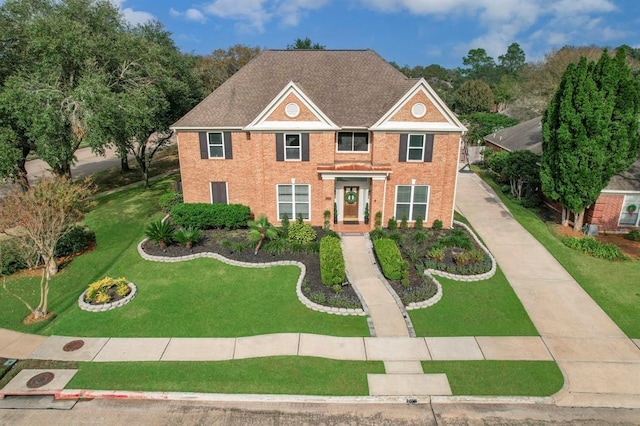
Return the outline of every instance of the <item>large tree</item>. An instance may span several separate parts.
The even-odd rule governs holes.
[[[298,38],[291,44],[287,45],[287,50],[322,50],[326,49],[326,46],[313,41],[307,37],[303,39]]]
[[[640,111],[640,86],[625,62],[625,51],[621,48],[613,59],[605,50],[597,63],[581,58],[578,64],[569,64],[563,76],[557,91],[545,111],[542,122],[543,132],[543,152],[540,176],[543,192],[552,199],[558,201],[563,207],[562,224],[568,225],[570,214],[574,214],[574,229],[578,230],[582,227],[585,209],[594,203],[612,176],[625,170],[637,159],[640,149],[640,137],[638,133],[638,118]]]
[[[196,72],[199,74],[203,84],[203,93],[205,96],[212,92],[251,60],[258,55],[261,51],[260,47],[251,47],[239,44],[237,44],[227,49],[216,49],[210,54],[198,58],[196,64]]]
[[[456,112],[464,114],[470,114],[480,112],[490,112],[494,103],[494,97],[490,86],[482,80],[467,80],[458,89],[455,94],[455,104],[454,104]]]
[[[43,179],[33,186],[27,192],[17,191],[9,193],[0,205],[0,231],[16,241],[18,245],[26,249],[33,249],[42,260],[44,264],[40,286],[40,296],[38,305],[34,307],[19,295],[12,292],[17,298],[23,302],[36,318],[46,316],[48,311],[48,295],[50,278],[58,272],[58,265],[54,254],[57,243],[70,226],[81,220],[89,204],[89,196],[94,192],[91,184],[86,180],[80,184],[75,184],[65,177],[52,177]]]

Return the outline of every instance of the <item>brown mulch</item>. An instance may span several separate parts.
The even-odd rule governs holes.
[[[600,234],[595,238],[600,242],[614,245],[618,247],[624,254],[633,259],[640,259],[640,242],[628,240],[624,238],[625,234]]]
[[[28,316],[23,319],[23,324],[28,325],[36,324],[37,323],[44,322],[50,319],[54,316],[53,312],[49,311],[46,315],[38,318],[35,318],[34,313],[30,313]]]
[[[273,254],[262,249],[254,256],[254,247],[248,244],[248,233],[247,229],[235,230],[214,229],[203,231],[204,239],[190,249],[181,245],[173,244],[163,249],[150,241],[145,242],[142,248],[148,254],[156,256],[178,257],[197,253],[212,252],[237,261],[252,263],[267,263],[281,261],[297,261],[303,263],[306,267],[305,279],[309,293],[323,294],[326,300],[337,297],[335,291],[327,286],[323,285],[321,281],[319,257],[317,253],[293,253]],[[341,296],[347,299],[354,304],[361,306],[361,302],[350,284],[343,286]],[[222,245],[226,240],[239,244],[245,244],[246,248],[236,251]],[[317,242],[324,236],[323,228],[314,228],[317,234]]]
[[[96,248],[96,244],[97,243],[93,242],[88,245],[86,249],[80,252],[67,256],[61,257],[57,259],[58,265],[59,273],[75,258],[84,254],[88,253],[92,251]],[[13,274],[14,277],[22,277],[26,278],[30,277],[41,276],[44,265],[41,264],[33,268],[25,269],[18,271]]]
[[[550,226],[552,231],[556,236],[560,238],[567,237],[583,238],[587,236],[580,231],[576,231],[570,226],[564,226],[559,224],[555,224]]]

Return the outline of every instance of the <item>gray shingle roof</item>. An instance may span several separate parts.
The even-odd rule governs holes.
[[[370,127],[400,99],[418,80],[406,77],[372,50],[266,50],[247,64],[193,109],[174,124],[175,127],[243,127],[249,124],[282,90],[291,81],[295,82],[313,102],[337,125],[343,127]]]
[[[542,142],[541,117],[537,117],[532,119],[508,128],[503,129],[484,137],[485,140],[498,146],[508,151],[514,151],[526,149],[538,154],[542,154]],[[605,190],[618,191],[640,191],[640,156],[630,167],[627,171],[613,176],[610,180]]]
[[[537,117],[514,126],[502,129],[484,137],[485,140],[508,151],[515,151],[527,149],[537,154],[541,154],[542,148],[541,117]]]

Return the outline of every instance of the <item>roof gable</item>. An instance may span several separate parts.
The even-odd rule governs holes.
[[[295,83],[291,81],[285,87],[257,116],[244,130],[253,131],[259,131],[264,130],[269,131],[278,130],[282,131],[291,130],[305,130],[309,131],[318,130],[335,130],[339,129],[311,100]],[[291,114],[287,107],[295,105],[298,110]]]
[[[466,132],[466,128],[440,98],[424,79],[420,79],[372,126],[370,130],[389,131],[408,131],[452,132]]]

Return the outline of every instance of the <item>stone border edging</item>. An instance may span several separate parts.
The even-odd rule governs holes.
[[[84,301],[84,297],[88,289],[81,294],[78,299],[78,304],[80,308],[85,311],[92,312],[104,312],[115,309],[121,307],[125,305],[135,298],[137,291],[137,287],[132,282],[128,282],[127,284],[131,290],[129,294],[125,297],[117,301],[111,303],[97,304],[96,305],[87,303]]]
[[[282,261],[263,263],[253,263],[237,261],[227,258],[217,253],[211,252],[206,252],[177,257],[157,256],[149,255],[142,249],[142,245],[149,239],[145,238],[138,244],[137,249],[140,256],[144,259],[149,261],[169,263],[192,260],[198,258],[213,258],[229,265],[251,268],[266,268],[274,266],[291,265],[298,266],[301,271],[296,287],[296,293],[300,302],[308,308],[314,311],[343,316],[366,316],[364,310],[360,309],[353,309],[329,307],[317,304],[308,299],[302,292],[302,285],[306,272],[306,267],[303,263],[295,261]]]
[[[454,220],[453,223],[466,229],[485,253],[490,257],[492,265],[490,271],[482,274],[474,275],[461,275],[433,269],[425,269],[425,273],[432,276],[435,275],[458,281],[469,282],[482,281],[490,278],[494,276],[497,268],[495,259],[488,249],[480,240],[470,227],[461,222]]]

